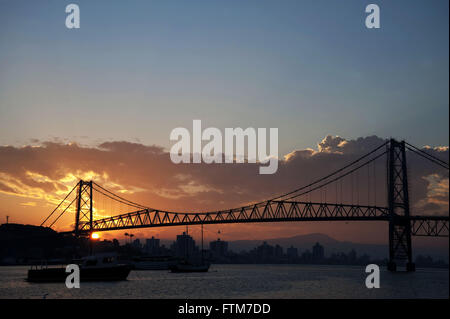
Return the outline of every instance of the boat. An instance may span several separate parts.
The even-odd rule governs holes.
[[[171,266],[176,265],[176,259],[170,256],[143,256],[139,257],[132,258],[133,269],[138,270],[169,270]]]
[[[127,277],[131,270],[130,265],[120,264],[117,263],[117,256],[109,254],[102,254],[100,255],[91,255],[78,260],[75,260],[71,263],[76,264],[80,267],[80,281],[113,281],[126,280]],[[27,281],[32,282],[64,282],[69,274],[66,270],[66,267],[49,267],[46,265],[34,266],[30,269],[28,271]]]

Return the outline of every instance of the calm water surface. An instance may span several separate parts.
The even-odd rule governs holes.
[[[41,284],[29,283],[24,280],[29,266],[0,267],[0,298],[449,298],[449,269],[419,269],[413,273],[391,273],[383,269],[381,271],[381,289],[366,289],[365,284],[366,274],[363,267],[355,266],[270,265],[212,265],[208,273],[177,274],[166,271],[131,271],[127,281],[117,282],[107,282],[81,283],[81,289],[67,289],[64,283]]]

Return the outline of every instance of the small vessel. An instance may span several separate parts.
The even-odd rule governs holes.
[[[109,254],[102,254],[100,255],[91,255],[78,260],[75,260],[71,263],[76,264],[80,267],[80,281],[114,281],[125,280],[132,269],[129,265],[119,264],[117,262],[117,256]],[[66,267],[55,267],[41,266],[39,267],[35,266],[28,270],[28,274],[27,281],[32,282],[64,282],[69,274],[66,271]]]
[[[176,259],[170,256],[143,256],[139,257],[132,258],[133,269],[138,270],[169,270],[171,266],[176,265]]]

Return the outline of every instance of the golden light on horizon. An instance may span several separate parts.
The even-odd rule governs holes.
[[[92,233],[91,235],[91,239],[99,239],[100,237],[98,233]]]

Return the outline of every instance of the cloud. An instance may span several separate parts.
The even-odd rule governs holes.
[[[19,205],[27,206],[31,206],[33,207],[37,206],[37,203],[36,202],[24,202]]]
[[[232,208],[270,198],[311,182],[338,169],[385,142],[377,136],[364,137],[352,140],[330,135],[317,144],[317,149],[305,149],[295,150],[281,157],[277,173],[272,175],[258,175],[259,164],[173,164],[168,153],[161,147],[123,141],[105,142],[94,148],[77,144],[51,141],[42,142],[38,145],[18,147],[0,146],[0,194],[11,197],[17,197],[17,208],[38,209],[43,219],[56,206],[80,179],[92,180],[120,196],[149,207],[175,211],[200,211]],[[345,179],[313,194],[301,196],[299,200],[350,202],[386,206],[386,183],[385,158],[372,165]],[[412,154],[408,154],[408,159],[411,205],[414,214],[448,214],[448,172]],[[448,162],[448,147],[423,147],[428,152]],[[98,208],[96,213],[103,216],[109,208]],[[39,200],[47,204],[43,207],[32,205]],[[234,229],[245,229],[244,225],[233,225]],[[263,227],[279,227],[267,225]]]
[[[376,136],[362,137],[355,140],[347,140],[341,137],[328,135],[318,144],[318,151],[324,153],[351,154],[363,154],[368,152],[374,149],[382,144],[383,140]]]

